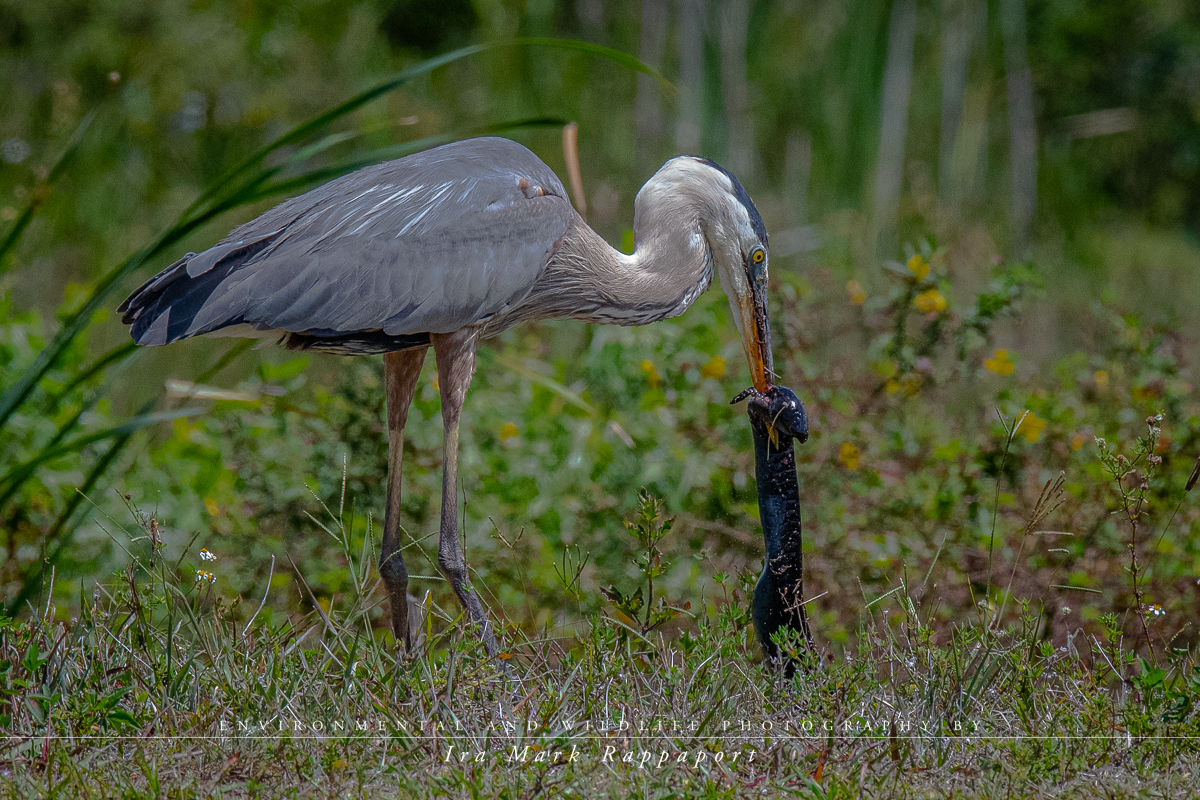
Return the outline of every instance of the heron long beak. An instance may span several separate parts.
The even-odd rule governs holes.
[[[736,306],[740,319],[739,327],[750,369],[752,382],[756,390],[764,392],[772,385],[773,367],[773,359],[767,301],[766,270],[763,270],[762,277],[749,283],[749,292],[738,296]]]

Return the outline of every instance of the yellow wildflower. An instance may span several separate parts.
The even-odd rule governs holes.
[[[1152,385],[1146,386],[1136,386],[1131,388],[1131,396],[1134,401],[1146,401],[1160,396],[1160,391],[1156,386]]]
[[[1007,349],[996,349],[992,358],[985,360],[984,365],[985,369],[1000,375],[1009,375],[1013,373],[1014,369],[1014,365],[1009,359]]]
[[[919,254],[915,254],[907,261],[907,268],[914,277],[917,282],[924,280],[930,272],[930,266]]]
[[[843,442],[840,447],[838,459],[847,469],[853,471],[857,469],[859,458],[859,452],[854,444],[847,442]]]
[[[518,426],[511,422],[505,422],[502,426],[499,434],[501,442],[505,442],[509,439],[518,436],[520,432]]]
[[[895,393],[900,390],[900,385],[898,381],[894,379],[889,379],[885,385],[885,389],[887,393],[891,394]]]
[[[1088,437],[1081,433],[1077,433],[1072,437],[1071,444],[1072,450],[1078,451],[1086,442]]]
[[[947,306],[947,302],[943,295],[936,289],[929,289],[918,294],[914,299],[914,306],[920,311],[928,314],[939,313],[946,310]]]
[[[846,289],[850,297],[851,305],[860,306],[865,302],[866,297],[866,293],[860,282],[856,280],[849,280],[846,285]]]
[[[1032,412],[1028,412],[1021,423],[1018,432],[1029,442],[1036,442],[1040,437],[1041,432],[1046,426],[1046,421],[1038,417]]]
[[[898,372],[898,365],[896,361],[889,359],[871,361],[869,367],[875,374],[884,379],[894,378]]]
[[[726,371],[726,363],[722,356],[714,355],[709,362],[701,368],[701,375],[705,378],[719,378],[725,375]]]
[[[1109,384],[1109,373],[1105,370],[1097,370],[1094,375],[1094,381],[1098,390],[1102,392],[1107,391]]]
[[[642,361],[640,365],[641,369],[646,375],[652,387],[657,387],[661,382],[661,377],[658,373],[652,361],[647,359]]]

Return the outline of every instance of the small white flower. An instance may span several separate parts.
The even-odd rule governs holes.
[[[1065,605],[1061,607],[1061,612],[1064,616],[1070,614],[1072,610],[1069,606]]]
[[[202,561],[216,561],[216,556],[211,551],[206,548],[204,548],[199,552],[199,556]]]

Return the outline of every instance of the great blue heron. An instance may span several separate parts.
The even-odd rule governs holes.
[[[506,139],[489,137],[461,141],[351,173],[284,203],[236,229],[210,250],[186,255],[137,289],[118,309],[139,345],[163,345],[196,335],[275,337],[288,349],[384,355],[389,440],[387,498],[379,569],[388,593],[396,641],[410,646],[406,572],[399,543],[403,429],[428,346],[436,352],[444,429],[442,496],[438,563],[473,622],[481,625],[488,652],[496,652],[488,618],[470,583],[457,534],[457,456],[460,413],[474,368],[477,342],[525,320],[572,318],[597,323],[640,325],[680,315],[719,274],[744,345],[754,386],[764,392],[773,370],[767,308],[768,236],[760,216],[738,179],[709,159],[684,156],[671,159],[646,183],[635,198],[634,254],[615,251],[576,214],[557,175],[527,148]]]

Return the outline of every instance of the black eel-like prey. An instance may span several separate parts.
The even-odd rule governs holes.
[[[768,660],[777,661],[781,652],[771,636],[785,626],[812,642],[803,606],[801,511],[793,441],[805,442],[809,436],[806,410],[795,393],[786,387],[774,386],[762,393],[752,390],[737,399],[748,397],[748,410],[755,447],[758,500],[766,547],[766,561],[753,595],[752,617],[757,637]],[[791,672],[790,659],[786,671]]]

